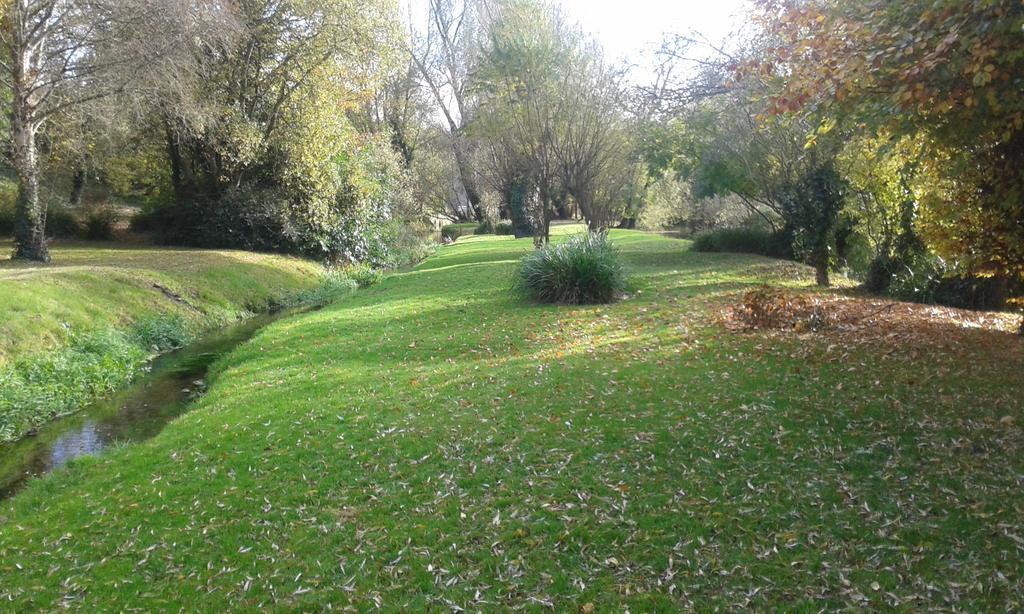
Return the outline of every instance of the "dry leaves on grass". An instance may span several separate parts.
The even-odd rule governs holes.
[[[874,298],[804,293],[765,286],[748,292],[737,302],[723,311],[722,326],[733,331],[785,331],[801,333],[818,332],[840,337],[849,342],[871,341],[880,339],[897,342],[950,341],[950,336],[962,337],[977,333],[985,337],[1000,338],[1009,343],[1019,342],[1013,337],[1020,324],[1020,317],[1010,313],[973,311],[937,306],[898,302]]]

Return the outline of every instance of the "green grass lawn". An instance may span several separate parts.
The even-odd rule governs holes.
[[[127,329],[134,322],[147,317],[177,313],[186,319],[214,322],[234,319],[249,309],[260,309],[271,297],[314,287],[320,282],[322,268],[314,263],[288,257],[243,252],[123,246],[114,244],[62,242],[51,247],[53,264],[43,266],[9,261],[12,248],[9,239],[0,242],[0,366],[13,359],[58,348],[66,342],[69,331],[86,331],[110,328]],[[162,289],[182,297],[182,301],[174,301]]]
[[[529,306],[509,293],[512,270],[531,243],[496,237],[465,237],[422,264],[322,311],[277,322],[218,365],[212,389],[196,408],[149,442],[76,463],[0,505],[0,603],[16,611],[70,607],[90,611],[345,608],[588,611],[769,608],[813,611],[842,608],[1018,610],[1024,607],[1024,447],[1021,373],[1024,343],[1006,333],[939,328],[913,346],[879,337],[842,345],[831,334],[733,333],[716,323],[722,306],[760,280],[805,287],[813,277],[802,267],[746,256],[691,253],[685,241],[618,230],[612,235],[634,275],[631,298],[610,307]]]

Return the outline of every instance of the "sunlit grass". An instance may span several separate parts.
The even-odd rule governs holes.
[[[839,345],[827,335],[734,334],[716,324],[722,307],[763,279],[807,289],[814,281],[808,268],[755,257],[691,253],[685,241],[616,230],[612,235],[633,277],[630,299],[608,306],[534,306],[511,292],[513,270],[531,242],[492,237],[465,237],[421,265],[323,310],[276,323],[217,365],[211,391],[196,408],[149,442],[73,464],[0,507],[0,599],[14,609],[151,610],[283,609],[504,610],[606,611],[872,608],[1014,610],[1022,603],[1022,393],[1019,375],[1024,349],[972,330],[954,337],[939,329],[928,346]]]
[[[66,343],[71,331],[84,332],[114,328],[128,330],[133,322],[159,315],[178,314],[190,320],[232,320],[250,308],[258,309],[274,296],[314,287],[320,282],[321,268],[314,263],[293,258],[244,252],[125,246],[99,243],[57,243],[52,248],[53,264],[37,265],[9,261],[10,241],[0,242],[0,366],[12,359],[57,349]],[[180,301],[172,300],[164,290],[181,297]]]

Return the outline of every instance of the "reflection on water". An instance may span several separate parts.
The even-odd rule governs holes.
[[[13,495],[30,479],[58,469],[74,458],[99,453],[114,444],[143,441],[157,435],[168,422],[188,410],[192,400],[206,388],[204,379],[209,368],[217,359],[251,337],[270,322],[295,313],[295,310],[252,318],[212,334],[184,349],[161,356],[150,365],[149,373],[141,375],[132,386],[108,398],[95,403],[72,416],[44,425],[35,435],[10,444],[0,444],[0,500]]]

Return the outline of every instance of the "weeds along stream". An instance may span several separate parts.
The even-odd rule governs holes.
[[[153,360],[142,375],[126,388],[87,406],[77,413],[45,424],[32,434],[12,443],[0,444],[0,500],[13,496],[30,480],[59,469],[75,458],[102,453],[110,447],[143,441],[155,436],[172,420],[190,410],[194,400],[206,390],[208,369],[221,357],[253,337],[266,326],[278,320],[312,310],[306,307],[289,309],[253,317],[213,332],[183,348],[160,356]]]

